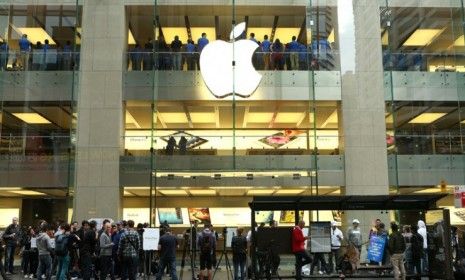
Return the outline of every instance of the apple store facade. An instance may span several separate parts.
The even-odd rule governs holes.
[[[302,196],[449,194],[438,203],[454,212],[454,186],[465,185],[465,114],[465,17],[463,0],[237,0],[183,1],[153,0],[5,0],[0,3],[0,166],[0,228],[5,226],[2,216],[16,215],[31,224],[36,219],[80,220],[87,218],[131,219],[156,225],[167,218],[173,225],[188,226],[191,219],[200,217],[220,226],[250,225],[249,203],[255,196]],[[367,229],[373,217],[410,222],[425,213],[384,212],[356,214]],[[337,210],[304,213],[305,220],[341,220]],[[293,215],[282,211],[269,211],[258,217],[264,221],[276,220],[281,224],[289,223]],[[465,225],[458,213],[453,223]]]

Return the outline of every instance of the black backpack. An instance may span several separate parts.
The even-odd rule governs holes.
[[[201,249],[200,247],[202,253],[207,254],[207,253],[210,254],[212,250],[211,238],[210,234],[203,234],[202,236],[201,243]]]
[[[244,255],[246,254],[246,250],[245,249],[246,245],[243,243],[246,243],[246,238],[242,236],[237,236],[233,237],[232,245],[232,250],[234,255]]]
[[[420,258],[422,257],[423,249],[423,238],[420,234],[416,233],[417,234],[413,234],[411,240],[411,246],[412,256],[416,259]]]
[[[55,241],[55,254],[58,256],[65,256],[68,252],[68,236],[64,235],[66,234],[62,234],[58,236]]]

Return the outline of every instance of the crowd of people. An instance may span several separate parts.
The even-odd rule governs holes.
[[[79,61],[79,55],[73,51],[73,47],[70,40],[66,41],[61,47],[58,42],[56,46],[51,44],[47,38],[44,42],[38,41],[34,43],[29,40],[27,34],[23,34],[18,43],[19,47],[19,51],[11,51],[7,42],[3,41],[0,42],[0,71],[4,71],[8,70],[15,71],[21,70],[26,71],[43,71],[47,70],[51,71],[60,70],[71,70],[76,69]],[[9,62],[11,66],[8,68]]]
[[[313,274],[314,268],[319,267],[319,274],[330,274],[337,271],[342,279],[348,274],[354,274],[360,267],[362,250],[366,247],[367,255],[367,266],[377,266],[384,269],[381,274],[387,276],[391,274],[391,267],[395,279],[406,279],[407,275],[415,279],[421,279],[421,275],[427,274],[429,270],[428,255],[432,253],[428,251],[428,238],[443,238],[439,236],[431,236],[427,231],[425,221],[419,220],[415,225],[405,225],[401,228],[396,222],[390,222],[390,234],[380,219],[376,219],[374,226],[369,231],[367,240],[364,240],[359,220],[355,218],[345,234],[338,228],[336,222],[331,222],[331,252],[327,254],[315,253],[311,257],[304,246],[304,241],[312,238],[304,236],[302,230],[306,224],[302,221],[294,228],[292,248],[296,259],[296,274],[299,278],[303,265],[310,264],[310,274]],[[451,250],[455,266],[455,273],[460,273],[459,261],[464,258],[463,251],[459,249],[458,243],[457,227],[451,227]],[[375,246],[374,250],[381,250],[381,259],[377,261],[370,258],[370,246]],[[383,246],[371,242],[374,236],[382,239]],[[440,252],[443,249],[437,248]],[[328,263],[325,256],[327,255]]]
[[[8,280],[8,275],[15,274],[13,265],[15,253],[19,246],[21,258],[21,270],[24,278],[51,279],[53,274],[60,280],[71,278],[76,280],[79,276],[83,279],[99,278],[104,279],[109,275],[112,280],[118,277],[125,279],[136,279],[136,275],[143,273],[143,266],[138,263],[145,264],[142,248],[142,233],[147,224],[138,224],[136,228],[133,220],[112,223],[108,220],[104,220],[101,228],[97,229],[97,221],[82,221],[80,227],[76,221],[70,224],[64,223],[57,225],[49,224],[42,220],[37,227],[30,226],[26,228],[19,226],[18,219],[14,218],[12,224],[7,227],[1,238],[5,244],[4,251],[5,258],[4,262],[5,266],[0,265],[3,278]]]
[[[21,227],[17,218],[13,218],[12,224],[7,227],[0,239],[3,244],[0,248],[0,258],[4,255],[4,264],[0,261],[0,271],[4,279],[8,279],[10,274],[15,274],[14,258],[17,251],[21,257],[21,269],[23,278],[51,279],[54,275],[58,280],[80,278],[87,280],[92,278],[99,279],[135,279],[142,276],[153,274],[160,280],[165,272],[174,280],[178,280],[176,254],[180,246],[179,237],[173,233],[169,225],[165,222],[160,225],[160,236],[158,244],[158,255],[151,251],[143,251],[143,233],[148,224],[135,224],[133,220],[114,222],[105,219],[99,229],[95,220],[70,223],[49,224],[44,221],[40,222],[37,227]],[[418,279],[428,271],[428,235],[425,223],[421,220],[416,224],[403,226],[401,230],[395,222],[390,224],[391,234],[387,230],[384,223],[377,219],[374,226],[368,233],[368,240],[364,240],[359,220],[354,219],[345,234],[338,227],[338,223],[331,221],[331,250],[327,253],[309,253],[306,243],[312,236],[304,236],[305,221],[300,221],[292,230],[291,249],[295,257],[295,278],[300,280],[307,264],[311,275],[317,270],[319,275],[337,273],[342,278],[355,273],[360,267],[362,249],[370,250],[370,240],[375,236],[383,239],[385,244],[380,261],[371,260],[367,265],[384,267],[386,275],[390,275],[391,266],[395,279],[406,279],[407,274]],[[200,271],[198,275],[200,280],[212,280],[212,273],[218,263],[216,257],[219,235],[210,224],[205,223],[203,229],[199,230],[196,222],[184,232],[182,268],[188,252],[193,271],[198,259]],[[244,235],[244,229],[239,227],[233,235],[231,243],[226,246],[231,249],[235,280],[245,280],[251,273],[258,272],[261,278],[263,270],[270,270],[270,275],[277,274],[280,263],[280,256],[271,249],[264,254],[257,251],[258,261],[256,270],[251,268],[250,256],[253,240],[251,231]],[[453,253],[457,264],[461,254],[458,245],[457,229],[452,227],[451,237]],[[277,228],[277,222],[271,220],[269,228]],[[270,267],[262,262],[263,258],[271,261]],[[255,229],[259,231],[266,226],[263,222]]]
[[[252,58],[252,63],[257,70],[317,70],[321,67],[327,70],[334,67],[334,61],[331,45],[326,38],[321,38],[308,45],[298,41],[296,36],[292,36],[290,41],[284,45],[278,37],[272,41],[269,39],[268,35],[264,35],[263,40],[259,41],[255,38],[255,34],[251,33],[249,39],[257,43],[257,49]],[[159,36],[157,40],[148,39],[144,45],[138,43],[129,50],[130,69],[134,71],[147,70],[200,70],[199,62],[200,54],[205,47],[210,43],[206,33],[202,33],[200,38],[198,38],[197,43],[190,39],[184,44],[176,35],[171,43],[168,43],[163,36]]]

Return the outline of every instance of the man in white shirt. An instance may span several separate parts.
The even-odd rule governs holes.
[[[343,234],[341,230],[337,228],[337,222],[332,220],[331,225],[331,252],[329,255],[329,263],[330,271],[333,272],[335,267],[336,271],[339,271],[340,269],[341,258],[340,253],[341,245],[343,238]],[[334,258],[334,263],[333,261]]]

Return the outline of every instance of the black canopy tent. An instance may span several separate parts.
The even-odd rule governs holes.
[[[306,210],[336,210],[343,211],[356,210],[360,211],[367,210],[412,210],[425,211],[437,209],[437,201],[447,196],[447,194],[436,194],[432,195],[395,195],[337,196],[257,196],[248,204],[251,209],[252,252],[252,260],[255,280],[260,278],[256,270],[257,266],[256,249],[254,244],[257,244],[255,224],[256,211],[278,211],[293,210],[295,214],[295,223],[297,224],[299,217],[299,211]],[[445,279],[450,279],[452,272],[451,264],[449,267],[445,267]],[[448,230],[450,227],[450,223],[448,215],[448,210],[445,210],[444,221]],[[450,236],[446,235],[446,240],[448,239],[450,245]],[[451,256],[450,248],[446,255]],[[287,278],[281,276],[279,278]]]

